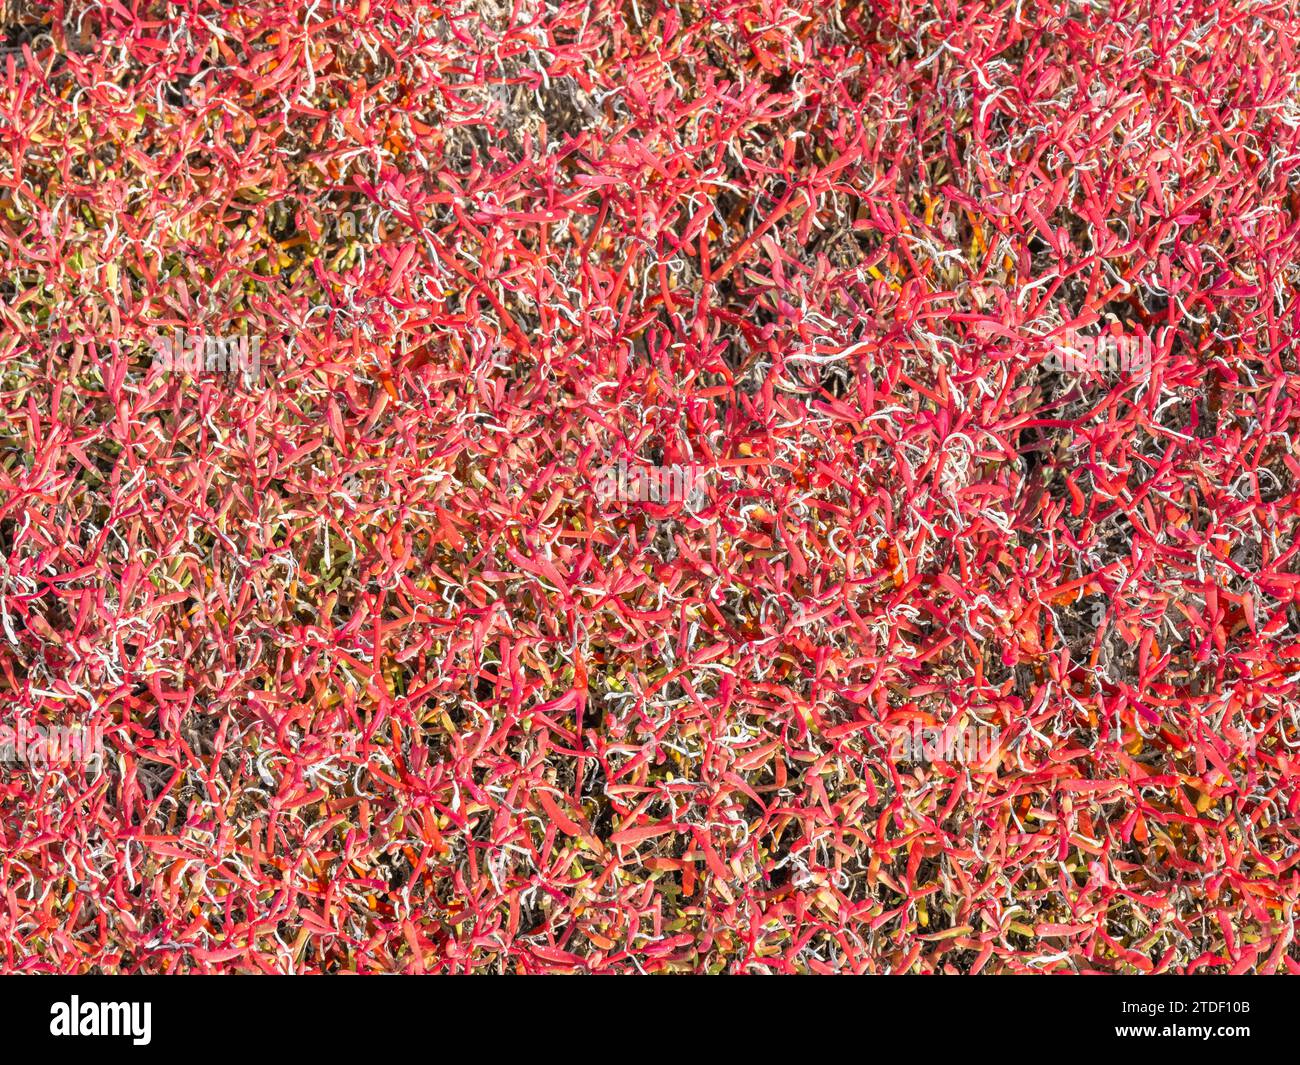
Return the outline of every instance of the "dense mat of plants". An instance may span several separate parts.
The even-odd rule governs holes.
[[[1138,3],[501,0],[58,1],[7,6],[0,66],[0,721],[103,734],[102,758],[16,760],[0,767],[0,968],[26,972],[1293,972],[1300,798],[1297,291],[1300,280],[1300,61],[1293,1],[1159,0]],[[261,347],[257,373],[176,372],[155,365],[158,337],[249,337]],[[1052,347],[1071,330],[1148,338],[1152,363],[1140,373],[1065,372]],[[617,462],[702,469],[703,500],[618,499],[593,486]],[[987,758],[898,757],[891,737],[914,728],[995,735]]]

